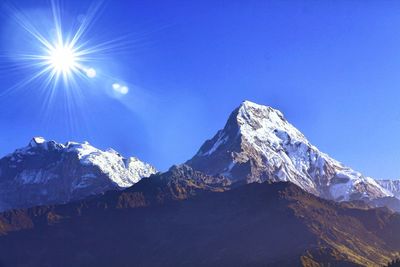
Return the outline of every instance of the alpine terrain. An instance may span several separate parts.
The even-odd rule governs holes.
[[[56,266],[60,267],[79,266],[117,266],[121,267],[140,266],[296,266],[381,266],[399,256],[400,238],[397,234],[400,230],[400,215],[385,208],[373,209],[361,203],[337,202],[322,199],[304,191],[295,184],[286,182],[246,184],[229,190],[229,180],[221,176],[213,177],[194,170],[186,165],[172,167],[167,173],[153,175],[148,179],[143,179],[133,186],[121,191],[109,191],[102,195],[63,205],[49,205],[0,213],[0,263],[3,267]]]
[[[270,181],[274,182],[281,181],[290,181],[306,191],[321,197],[338,201],[357,200],[371,200],[388,197],[398,196],[398,184],[386,184],[364,176],[360,173],[346,166],[322,152],[308,141],[304,135],[286,120],[282,113],[275,109],[248,101],[244,101],[239,107],[232,112],[224,128],[218,132],[213,138],[205,142],[194,157],[186,163],[196,169],[210,175],[220,174],[229,178],[233,183],[242,182],[248,183]]]
[[[334,266],[382,266],[400,256],[400,213],[399,181],[376,180],[351,169],[320,151],[307,140],[305,136],[285,119],[280,111],[245,100],[230,116],[224,128],[203,144],[195,156],[183,164],[172,166],[167,172],[156,172],[155,168],[134,158],[124,158],[114,150],[101,151],[86,143],[69,142],[65,145],[35,137],[28,146],[0,159],[0,213],[0,267],[17,266],[98,266],[304,266],[311,267]]]
[[[63,203],[102,193],[108,190],[125,188],[133,185],[143,177],[147,177],[156,172],[155,168],[133,157],[129,158],[124,158],[114,150],[101,151],[87,143],[82,143],[69,142],[64,145],[51,141],[47,141],[40,137],[36,137],[26,146],[0,159],[0,211],[14,208],[29,207],[40,205]]]
[[[377,180],[378,183],[384,188],[393,193],[393,195],[399,198],[400,198],[400,180]]]

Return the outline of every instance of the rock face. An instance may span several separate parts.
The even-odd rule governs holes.
[[[400,236],[395,234],[400,231],[400,215],[384,208],[370,209],[347,202],[339,203],[322,199],[308,193],[291,183],[251,183],[229,190],[225,190],[226,180],[222,177],[210,177],[185,166],[175,166],[165,173],[153,175],[150,179],[143,179],[133,186],[121,191],[110,191],[92,198],[62,205],[36,207],[0,213],[0,266],[20,266],[105,266],[139,266],[310,266],[383,266],[398,255],[400,247]]]
[[[395,197],[400,198],[400,180],[376,180],[381,186],[392,193]]]
[[[230,116],[224,128],[218,132],[214,137],[203,144],[197,153],[187,164],[198,170],[210,175],[220,174],[230,178],[231,182],[243,182],[247,183],[269,181],[290,181],[305,190],[318,196],[339,201],[359,199],[371,199],[394,196],[391,192],[384,188],[373,179],[353,170],[321,152],[307,140],[305,136],[285,119],[281,112],[270,107],[259,105],[245,100]]]
[[[81,144],[72,142],[65,144],[60,144],[53,141],[47,141],[39,137],[32,139],[28,146],[17,150],[13,153],[0,159],[0,210],[3,210],[47,204],[63,203],[102,193],[108,190],[126,188],[138,182],[141,178],[150,176],[156,172],[155,168],[135,158],[124,158],[114,150],[102,151],[86,143]]]

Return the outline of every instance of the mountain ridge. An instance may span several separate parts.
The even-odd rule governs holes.
[[[287,121],[281,112],[270,107],[261,105],[246,100],[232,112],[223,129],[218,131],[214,137],[206,141],[192,158],[185,163],[209,175],[220,174],[230,177],[233,182],[243,180],[248,183],[267,181],[291,181],[305,190],[318,196],[339,201],[358,199],[372,199],[386,197],[392,197],[393,193],[383,187],[372,178],[364,176],[325,154],[309,142],[303,134]]]
[[[382,179],[380,180],[376,180],[381,186],[391,192],[392,192],[395,197],[400,198],[400,180],[392,179]]]
[[[155,168],[148,164],[142,162],[135,157],[125,158],[115,151],[111,149],[104,151],[97,149],[86,142],[82,143],[72,142],[61,144],[54,141],[47,141],[41,137],[34,137],[26,147],[20,148],[0,159],[0,210],[5,210],[10,208],[27,207],[43,204],[62,203],[86,197],[95,194],[101,194],[108,190],[116,190],[131,186],[142,178],[147,177],[156,172]]]
[[[233,184],[269,181],[290,181],[308,192],[321,197],[338,201],[359,200],[373,201],[378,198],[377,205],[387,202],[389,206],[400,210],[395,201],[389,198],[400,198],[400,184],[393,181],[381,181],[366,177],[320,151],[297,129],[287,121],[283,114],[278,110],[248,101],[244,101],[230,115],[223,129],[219,130],[213,138],[205,141],[193,158],[184,163],[210,176],[224,176]],[[141,179],[155,173],[155,168],[133,157],[125,158],[113,149],[102,151],[86,143],[68,142],[64,144],[48,141],[41,137],[34,137],[28,145],[0,159],[0,182],[4,181],[3,192],[0,188],[0,210],[11,208],[46,204],[46,198],[50,199],[49,203],[62,203],[110,190],[129,187]],[[30,187],[34,193],[25,199],[19,195],[17,200],[8,200],[1,196],[14,194],[19,191],[7,192],[4,188]],[[49,198],[46,186],[58,179],[63,183],[65,188],[56,189],[62,195],[61,200]],[[11,201],[27,203],[16,204],[7,203]],[[73,195],[75,191],[83,191],[77,196]],[[91,191],[87,190],[91,185],[95,187]],[[68,177],[67,182],[61,177]]]
[[[5,266],[131,266],[133,259],[137,266],[227,266],[266,266],[376,266],[382,265],[398,255],[400,248],[400,238],[392,233],[400,230],[400,215],[385,208],[372,209],[349,202],[336,202],[322,199],[306,192],[290,182],[253,183],[226,190],[226,178],[211,177],[194,170],[187,166],[173,166],[168,172],[155,174],[149,179],[143,179],[133,186],[121,191],[109,191],[105,194],[67,204],[29,208],[0,213],[0,261]],[[61,235],[64,242],[58,242]]]

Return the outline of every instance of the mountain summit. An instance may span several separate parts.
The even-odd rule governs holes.
[[[310,143],[302,133],[287,121],[281,112],[275,109],[248,101],[244,101],[241,105],[232,112],[224,128],[218,132],[214,137],[203,144],[197,153],[187,164],[209,175],[220,174],[230,178],[232,182],[243,182],[247,183],[269,181],[290,181],[305,190],[318,196],[339,201],[359,199],[371,199],[394,196],[389,190],[385,189],[372,178],[364,176],[323,153]]]
[[[88,142],[83,143],[69,142],[65,144],[61,144],[54,141],[47,141],[41,137],[34,137],[28,145],[0,159],[0,211],[14,208],[29,207],[37,205],[42,205],[62,203],[83,198],[87,196],[102,193],[108,190],[125,188],[137,183],[142,177],[147,177],[156,172],[155,168],[133,157],[125,158],[115,151],[111,149],[103,151],[92,146]]]

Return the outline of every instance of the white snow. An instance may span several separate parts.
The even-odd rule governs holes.
[[[33,140],[38,144],[44,143],[46,140],[42,137],[34,137]]]
[[[202,152],[202,156],[206,156],[211,154],[215,152],[218,148],[228,140],[228,136],[224,136],[223,130],[219,132],[219,137],[210,150],[203,153]]]
[[[264,106],[248,101],[244,101],[238,110],[237,117],[237,121],[239,128],[239,137],[242,138],[242,146],[250,147],[256,151],[261,157],[266,168],[273,168],[278,179],[282,181],[290,181],[298,185],[307,191],[317,193],[317,183],[325,182],[329,189],[333,199],[341,198],[346,201],[357,189],[354,187],[360,183],[364,183],[368,184],[368,192],[358,192],[373,198],[392,195],[390,192],[377,183],[372,178],[366,177],[330,157],[326,154],[321,152],[307,140],[305,136],[285,119],[281,112],[270,107]],[[212,154],[219,146],[228,141],[223,137],[229,135],[222,130],[218,133],[219,137],[210,150],[203,154],[206,155]],[[335,184],[331,183],[332,179],[336,177],[343,178],[336,181]],[[232,169],[228,165],[227,170]],[[242,150],[242,154],[247,152]]]
[[[36,137],[32,138],[32,139],[29,144],[30,147],[37,147],[38,145],[45,144],[46,146],[46,140],[42,137]]]
[[[400,199],[400,180],[376,180],[377,183],[381,186],[387,190],[395,196]]]
[[[231,172],[234,167],[236,164],[236,162],[234,161],[232,161],[225,170],[222,174],[223,176],[227,176],[229,177],[231,176]]]
[[[26,169],[17,175],[15,179],[23,184],[34,184],[45,183],[52,179],[57,179],[58,175],[55,174],[50,172],[47,172],[41,169],[37,170],[34,170]]]
[[[107,151],[103,151],[92,146],[86,142],[82,144],[78,143],[69,142],[66,146],[67,151],[77,153],[77,155],[82,164],[87,165],[92,165],[96,166],[104,173],[115,183],[120,187],[129,187],[136,183],[142,178],[147,177],[156,172],[156,170],[151,166],[142,162],[135,158],[129,158],[127,166],[125,163],[126,160],[117,152],[115,150],[109,149]]]
[[[131,179],[137,182],[138,181],[142,178],[151,176],[151,175],[156,173],[156,171],[154,167],[153,167],[149,164],[145,163],[134,157],[130,157],[127,161],[126,166],[131,177]]]
[[[103,151],[92,146],[87,142],[81,143],[69,142],[64,145],[51,141],[47,141],[43,138],[34,137],[25,147],[16,150],[2,159],[2,163],[0,167],[0,211],[20,207],[28,207],[45,204],[54,203],[59,204],[84,198],[90,195],[100,194],[110,190],[129,187],[146,177],[156,172],[155,168],[148,164],[142,162],[136,158],[125,158],[114,150],[110,149]]]
[[[73,142],[69,142],[64,145],[60,144],[55,144],[59,150],[60,155],[65,155],[69,153],[76,154],[76,156],[82,166],[93,166],[98,169],[109,178],[111,182],[122,188],[131,186],[136,183],[142,178],[148,177],[156,172],[155,168],[148,164],[142,162],[136,158],[125,159],[119,153],[112,149],[108,149],[107,151],[103,151],[92,146],[87,142],[81,143]],[[19,184],[35,184],[46,183],[50,180],[59,178],[57,174],[52,173],[52,169],[57,165],[57,162],[49,162],[49,166],[45,168],[23,168],[14,178]],[[46,153],[49,143],[54,141],[47,142],[43,137],[34,137],[30,142],[28,146],[17,150],[13,153],[7,156],[13,164],[9,164],[9,168],[17,168],[20,163],[22,165],[27,156],[33,156],[39,153]],[[73,187],[80,188],[91,185],[90,181],[99,178],[95,173],[87,173],[71,182]],[[37,150],[38,146],[46,151]],[[71,173],[77,170],[72,169]],[[2,172],[0,167],[0,173]]]

